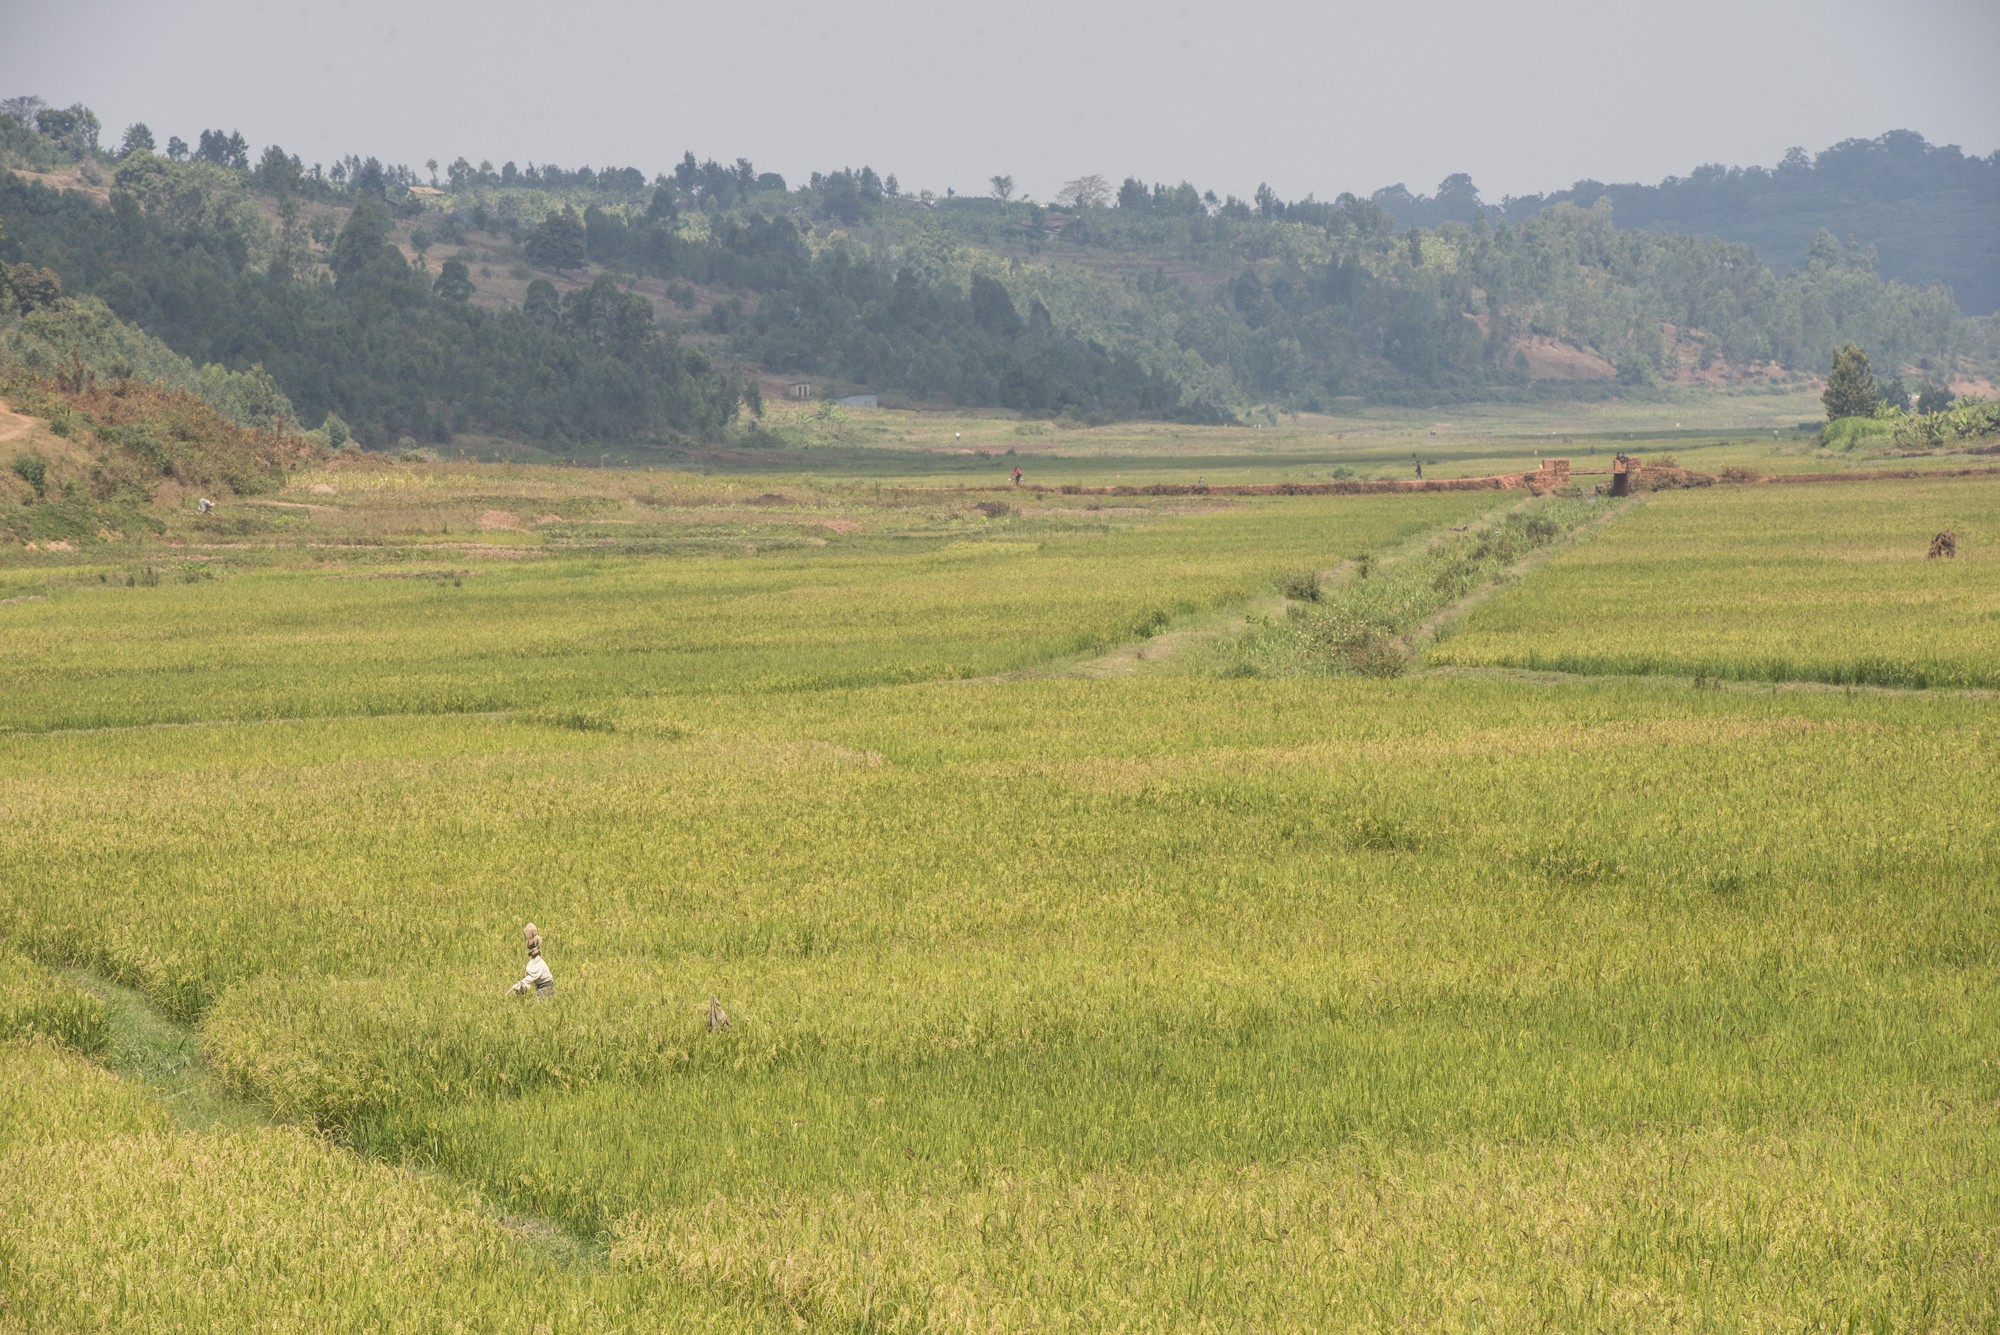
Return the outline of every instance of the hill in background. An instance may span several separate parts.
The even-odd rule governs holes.
[[[1005,177],[985,200],[907,192],[868,166],[814,174],[804,183],[687,154],[671,172],[458,160],[425,174],[356,155],[311,167],[272,144],[255,159],[241,133],[204,130],[197,148],[129,126],[116,153],[101,148],[87,108],[22,110],[0,113],[0,259],[45,267],[195,363],[266,371],[306,424],[337,417],[367,444],[442,443],[461,437],[627,445],[714,439],[794,384],[1093,422],[1135,417],[1214,421],[1256,411],[1653,393],[1658,385],[1779,382],[1818,372],[1838,343],[1864,343],[1878,367],[1924,381],[1957,381],[1994,363],[1995,325],[1961,317],[1946,290],[1883,280],[1868,247],[1817,237],[1796,272],[1776,273],[1744,244],[1619,228],[1613,206],[1559,200],[1497,225],[1473,193],[1469,218],[1407,227],[1380,201],[1217,197],[1190,185],[1079,178],[1051,205],[1013,198]]]
[[[1871,252],[1879,275],[1916,287],[1939,283],[1951,290],[1962,312],[1985,315],[2000,309],[2000,152],[1985,158],[1965,154],[1956,146],[1936,146],[1914,131],[1894,130],[1873,139],[1850,139],[1812,156],[1795,146],[1775,168],[1706,165],[1654,185],[1580,181],[1565,191],[1508,198],[1499,206],[1484,205],[1465,174],[1447,178],[1432,197],[1414,196],[1399,184],[1371,196],[1405,225],[1435,226],[1486,212],[1495,221],[1518,222],[1563,202],[1586,208],[1607,199],[1619,227],[1711,237],[1751,245],[1764,263],[1778,270],[1797,270],[1812,262],[1815,239],[1822,232]]]

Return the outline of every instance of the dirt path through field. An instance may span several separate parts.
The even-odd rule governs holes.
[[[0,400],[0,444],[24,437],[32,432],[37,425],[36,420],[16,412],[4,400]]]
[[[1223,609],[1156,636],[1129,642],[1090,659],[1060,667],[1025,670],[983,680],[1008,680],[1038,677],[1105,679],[1158,668],[1183,654],[1242,635],[1253,619],[1283,617],[1287,599],[1274,593]],[[1638,501],[1607,506],[1605,512],[1554,543],[1534,551],[1462,599],[1432,615],[1401,639],[1410,648],[1419,648],[1453,620],[1578,541],[1628,512]],[[1473,518],[1464,525],[1450,525],[1418,533],[1382,556],[1384,567],[1392,566],[1402,557],[1425,548],[1441,534],[1476,532],[1500,523],[1533,503],[1534,497],[1523,497]],[[1322,585],[1339,585],[1354,577],[1357,565],[1351,558],[1317,574]]]
[[[1129,674],[1172,658],[1191,649],[1242,634],[1254,617],[1283,617],[1287,604],[1283,596],[1271,595],[1213,616],[1206,621],[1122,646],[1059,675],[1097,678]],[[1403,638],[1412,648],[1434,635],[1438,629],[1491,594],[1501,584],[1528,571],[1570,543],[1559,542],[1536,551],[1459,602],[1441,610]],[[1442,533],[1478,532],[1500,523],[1534,502],[1530,496],[1487,512],[1461,525],[1449,525],[1416,534],[1383,556],[1383,566],[1392,566],[1402,557],[1425,548]],[[1354,577],[1356,564],[1351,558],[1317,574],[1322,585],[1338,585]],[[1595,529],[1624,512],[1622,506],[1592,520],[1585,528]]]
[[[179,1126],[200,1132],[225,1127],[265,1126],[278,1124],[267,1110],[230,1092],[208,1066],[195,1030],[171,1017],[138,991],[82,969],[61,970],[62,977],[106,1003],[112,1042],[99,1060],[114,1073],[141,1084],[167,1107]]]

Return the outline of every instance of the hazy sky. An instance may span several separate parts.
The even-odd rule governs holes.
[[[1081,173],[1173,180],[1246,196],[1263,180],[1287,197],[1364,193],[1399,180],[1426,194],[1450,171],[1469,171],[1487,199],[1564,187],[1579,178],[1652,181],[1709,162],[1774,164],[1784,152],[1905,127],[1984,156],[2000,147],[2000,98],[1991,71],[2000,46],[2000,5],[1990,0],[1910,0],[1898,8],[1853,0],[1680,0],[1326,4],[1017,0],[1003,5],[753,0],[698,5],[536,0],[0,0],[0,96],[27,93],[95,108],[111,141],[133,119],[193,142],[202,128],[240,129],[256,149],[274,140],[311,163],[354,152],[419,167],[427,157],[669,169],[685,148],[727,161],[741,155],[796,182],[812,170],[869,164],[906,188],[984,193],[988,176],[1004,172],[1041,199]]]

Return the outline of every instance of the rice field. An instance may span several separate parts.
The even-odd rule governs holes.
[[[1636,514],[1465,617],[1458,634],[1432,654],[1435,663],[1598,673],[1652,673],[1767,682],[1797,681],[1917,687],[2000,687],[2000,476],[1946,481],[1724,487],[1653,495]],[[1928,560],[1931,539],[1942,530],[1958,534],[1958,558]]]
[[[435,565],[412,541],[324,561],[292,535],[216,578],[128,586],[83,575],[0,610],[0,924],[26,971],[0,1007],[10,1084],[0,1094],[0,1330],[2000,1329],[1999,715],[1979,692],[1692,691],[1676,676],[1716,671],[1691,623],[1726,624],[1746,661],[1864,663],[1895,635],[1974,682],[1992,649],[1954,618],[1991,598],[1992,484],[1925,482],[1660,493],[1555,549],[1424,653],[1462,668],[1602,633],[1589,598],[1625,578],[1663,665],[1543,681],[1483,673],[1251,675],[1179,666],[1092,677],[1080,659],[1227,609],[1270,606],[1302,569],[1341,589],[1365,552],[1405,623],[1505,572],[1509,555],[1451,530],[1503,524],[1492,495],[1284,498],[1183,511],[971,515],[853,509],[858,529],[822,547],[457,554],[450,578],[379,578]],[[122,983],[195,1036],[205,1078],[256,1116],[202,1130],[121,1070],[125,1030],[78,978]],[[524,921],[539,923],[559,988],[550,1002],[510,1001]],[[1901,528],[1955,506],[1958,566],[1901,559]],[[1789,579],[1791,619],[1759,601]]]
[[[246,554],[225,546],[149,585],[86,575],[0,610],[0,727],[26,730],[322,715],[459,713],[578,705],[659,694],[769,693],[998,674],[1098,651],[1270,589],[1285,571],[1466,519],[1496,504],[1491,494],[1446,494],[1362,498],[1348,505],[1088,509],[1082,500],[1041,515],[894,514],[879,528],[827,547],[773,547],[736,538],[733,553],[693,552],[665,560],[614,547],[561,551],[565,559],[511,559],[474,548],[438,549],[406,539],[393,549],[342,547],[330,555],[295,543]]]

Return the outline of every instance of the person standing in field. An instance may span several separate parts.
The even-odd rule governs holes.
[[[524,977],[510,989],[509,995],[518,996],[532,993],[537,1000],[552,996],[555,986],[552,974],[542,955],[542,943],[538,929],[531,921],[524,930],[528,958]]]
[[[1023,475],[1020,467],[1016,466],[1012,474],[1012,478],[1013,484],[1017,487],[1021,485]]]

